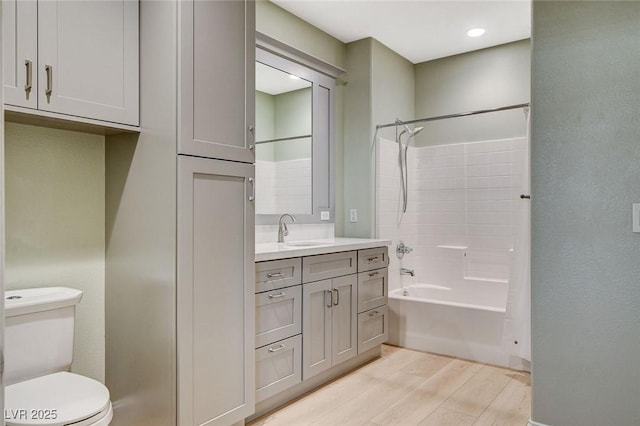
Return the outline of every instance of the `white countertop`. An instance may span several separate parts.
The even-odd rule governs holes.
[[[288,241],[284,243],[268,243],[256,244],[255,249],[255,262],[264,261],[330,253],[387,246],[391,245],[391,240],[377,239],[351,238],[335,238],[331,239],[319,239],[300,241]],[[301,243],[305,246],[295,245]]]

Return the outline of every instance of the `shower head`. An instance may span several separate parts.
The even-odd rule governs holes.
[[[411,137],[414,137],[423,130],[424,130],[424,127],[417,127],[413,129],[413,130],[410,134]]]

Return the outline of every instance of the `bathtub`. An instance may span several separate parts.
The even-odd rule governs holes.
[[[510,356],[503,338],[507,290],[506,283],[477,280],[466,280],[453,288],[429,284],[412,284],[389,293],[389,343],[407,348],[436,353],[511,368],[521,368],[521,360]]]

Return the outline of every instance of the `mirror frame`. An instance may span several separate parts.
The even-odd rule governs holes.
[[[312,83],[312,214],[295,214],[296,223],[335,223],[335,86],[337,77],[345,71],[259,32],[256,32],[256,61],[300,77]],[[282,212],[278,214],[256,214],[256,225],[268,225],[277,224],[280,216],[286,212]],[[330,220],[321,220],[322,211],[329,211]]]

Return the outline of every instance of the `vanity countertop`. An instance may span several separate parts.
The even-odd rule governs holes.
[[[266,243],[256,244],[255,249],[255,262],[264,261],[331,253],[345,251],[365,249],[390,245],[392,240],[378,239],[350,238],[333,238],[331,239],[318,239],[302,241],[291,241],[284,243]]]

